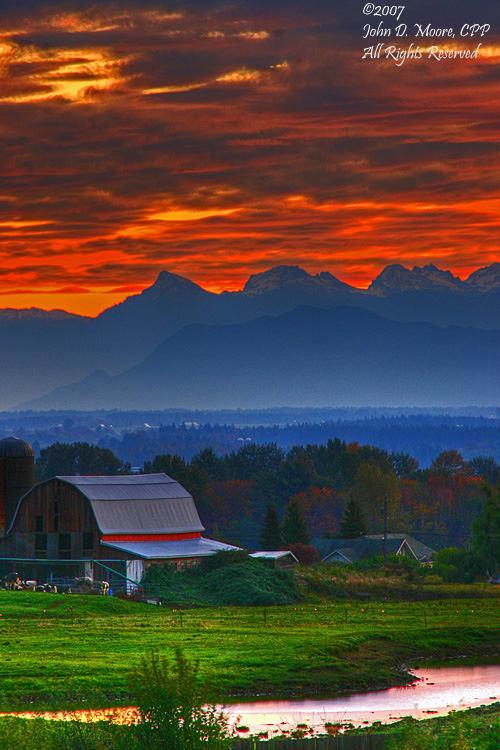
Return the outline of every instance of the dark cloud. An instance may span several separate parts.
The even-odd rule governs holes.
[[[15,5],[0,1],[0,126],[2,134],[0,204],[0,260],[4,289],[20,290],[33,280],[62,295],[84,296],[80,290],[111,287],[117,297],[152,282],[163,266],[214,288],[241,285],[250,272],[280,262],[299,262],[313,270],[330,270],[342,277],[365,281],[387,262],[423,259],[471,270],[498,246],[496,225],[498,189],[498,28],[485,39],[486,54],[477,61],[408,61],[399,67],[385,60],[362,60],[362,3],[336,0],[330,3],[276,0],[249,3],[181,2],[167,9],[163,3],[27,2]],[[497,23],[496,7],[487,0],[476,13],[462,0],[451,9],[423,2],[404,10],[407,24],[422,20],[439,25],[478,21]]]

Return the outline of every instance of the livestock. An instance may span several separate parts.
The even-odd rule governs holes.
[[[36,591],[37,589],[37,581],[35,580],[28,580],[22,582],[22,588],[25,590]]]
[[[94,579],[88,576],[83,577],[75,578],[71,586],[72,593],[85,594],[92,593],[95,589],[95,584]]]
[[[16,590],[21,588],[21,581],[18,572],[12,572],[5,575],[4,580],[4,584],[6,589],[11,590]]]

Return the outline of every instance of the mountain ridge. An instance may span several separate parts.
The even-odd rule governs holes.
[[[444,327],[452,324],[486,330],[500,329],[500,264],[495,263],[472,273],[463,283],[450,273],[430,265],[410,270],[396,264],[387,267],[374,281],[376,293],[351,287],[327,272],[310,274],[299,266],[281,266],[251,275],[244,290],[216,294],[180,275],[163,270],[151,286],[107,309],[94,319],[58,311],[43,311],[33,308],[28,311],[0,310],[0,377],[2,381],[0,408],[5,409],[40,397],[58,387],[76,382],[97,370],[104,370],[112,377],[139,364],[167,338],[189,325],[201,322],[211,325],[236,325],[265,316],[279,316],[302,305],[328,309],[344,305],[356,306],[391,320],[403,322],[427,322]]]
[[[361,308],[344,305],[326,310],[310,306],[301,306],[280,316],[267,315],[241,324],[221,325],[192,324],[169,337],[139,364],[113,377],[104,375],[60,388],[42,398],[18,405],[17,409],[86,408],[166,408],[182,406],[188,408],[260,408],[293,404],[298,406],[367,405],[371,404],[420,406],[500,403],[496,374],[500,367],[500,332],[450,326],[446,329],[429,323],[391,321]]]

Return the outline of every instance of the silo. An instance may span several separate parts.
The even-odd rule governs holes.
[[[11,436],[0,441],[0,524],[2,535],[8,530],[12,521],[19,499],[35,485],[35,462],[33,448],[24,440]]]

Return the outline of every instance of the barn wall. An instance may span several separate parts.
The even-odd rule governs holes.
[[[23,499],[17,513],[11,532],[6,538],[0,539],[0,557],[75,559],[86,557],[102,558],[107,556],[99,543],[101,535],[88,500],[78,489],[56,479],[36,485]],[[84,548],[84,542],[89,542],[88,534],[92,534],[91,545]]]

